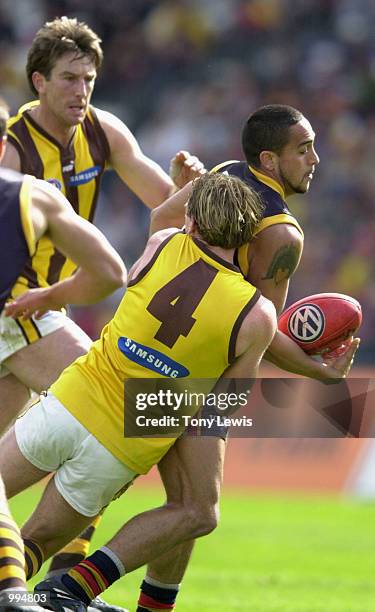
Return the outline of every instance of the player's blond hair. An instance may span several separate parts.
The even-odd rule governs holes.
[[[0,97],[0,139],[4,138],[6,134],[7,130],[7,121],[9,118],[9,111],[8,106],[4,100]]]
[[[258,194],[237,177],[213,173],[208,173],[194,181],[191,195],[186,207],[186,214],[195,220],[200,235],[210,246],[219,246],[225,249],[237,248],[253,239],[255,229],[262,217],[264,206]]]
[[[32,76],[34,72],[39,72],[48,80],[52,70],[58,59],[67,53],[76,53],[78,57],[84,56],[88,56],[94,64],[98,71],[103,61],[103,53],[100,44],[101,40],[93,30],[84,22],[80,22],[75,18],[69,18],[64,16],[45,23],[36,34],[28,53],[26,71],[29,84],[34,94],[38,93],[33,85]]]

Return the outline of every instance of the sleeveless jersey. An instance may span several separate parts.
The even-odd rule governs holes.
[[[65,149],[57,141],[35,122],[29,111],[40,103],[36,100],[21,107],[17,115],[8,121],[8,140],[16,149],[19,154],[21,163],[21,171],[52,183],[62,191],[78,214],[91,221],[93,220],[102,174],[109,156],[109,146],[104,132],[98,120],[94,108],[90,107],[83,123],[77,125],[73,138]],[[58,251],[46,236],[39,240],[35,254],[27,263],[12,291],[12,296],[17,297],[30,288],[47,286],[71,275],[76,267],[72,261],[68,260]]]
[[[254,233],[254,236],[266,228],[278,224],[289,224],[294,225],[303,236],[303,232],[301,227],[289,210],[285,200],[284,190],[278,182],[252,167],[245,162],[232,160],[220,164],[213,168],[211,172],[219,172],[237,176],[252,188],[260,195],[265,207],[262,220]],[[237,250],[237,259],[241,270],[246,278],[249,270],[248,255],[250,244],[245,244]]]
[[[137,473],[145,473],[162,458],[175,440],[170,438],[142,437],[124,437],[124,420],[127,408],[126,401],[124,406],[124,382],[128,379],[160,378],[181,379],[182,389],[187,383],[187,378],[218,379],[234,358],[237,334],[244,318],[259,297],[259,291],[244,279],[238,268],[213,254],[203,243],[182,232],[174,232],[159,247],[149,262],[130,284],[112,321],[105,327],[99,340],[95,342],[89,352],[69,366],[51,388],[51,393],[117,458]]]
[[[0,168],[0,248],[1,258],[0,293],[0,312],[1,312],[14,284],[22,270],[29,256],[35,252],[35,237],[30,213],[31,199],[31,187],[34,179],[30,176],[25,176],[8,169]]]

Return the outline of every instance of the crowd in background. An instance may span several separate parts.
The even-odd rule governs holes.
[[[349,293],[362,303],[364,313],[361,360],[375,362],[375,137],[375,41],[373,31],[375,4],[370,0],[104,0],[2,0],[0,6],[0,90],[14,111],[31,97],[25,78],[25,57],[33,37],[44,21],[66,14],[87,22],[102,37],[105,56],[102,72],[97,82],[93,100],[95,105],[113,112],[123,119],[136,135],[146,153],[168,170],[170,157],[179,149],[187,149],[201,158],[208,168],[228,159],[241,159],[240,133],[247,116],[258,106],[268,103],[282,103],[294,105],[309,118],[317,135],[316,147],[321,160],[308,194],[291,198],[290,207],[303,226],[305,233],[305,249],[301,265],[292,282],[288,303],[311,293],[331,291]],[[142,251],[148,231],[148,212],[113,174],[106,174],[98,216],[99,224],[130,265]],[[76,311],[80,324],[95,336],[103,323],[112,315],[114,300],[103,305]]]

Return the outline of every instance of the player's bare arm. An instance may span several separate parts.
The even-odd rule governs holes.
[[[150,261],[162,243],[171,235],[178,231],[178,228],[169,228],[156,233],[150,237],[147,243],[144,251],[140,258],[134,263],[130,270],[128,275],[129,281],[137,277],[139,273],[143,270]]]
[[[125,279],[125,270],[124,265],[120,257],[100,231],[90,223],[77,215],[60,191],[53,186],[41,180],[36,180],[33,189],[32,197],[33,203],[33,224],[37,226],[36,233],[38,232],[38,217],[42,216],[47,224],[47,234],[60,251],[88,272],[98,274],[100,282],[107,280],[108,284],[112,284],[113,289],[123,286]]]
[[[324,381],[335,379],[341,379],[347,376],[353,363],[355,354],[359,346],[360,342],[359,338],[351,339],[348,343],[345,353],[335,358],[330,358],[329,355],[323,356],[323,362],[317,361],[307,354],[290,338],[280,331],[278,329],[265,355],[265,359],[284,370],[292,373],[311,378]]]
[[[34,311],[39,316],[49,309],[59,309],[67,303],[88,304],[98,301],[126,283],[126,269],[120,257],[101,232],[90,223],[77,215],[63,195],[53,186],[44,181],[34,180],[32,190],[32,206],[31,213],[36,239],[46,234],[63,254],[70,258],[80,267],[73,276],[58,283],[49,288],[32,290],[21,296],[7,307],[6,313],[14,317],[21,315],[28,319]]]
[[[264,296],[271,300],[280,314],[284,306],[288,291],[290,278],[298,267],[303,248],[303,239],[301,234],[294,226],[287,224],[279,224],[265,229],[256,236],[252,243],[250,251],[248,280],[260,290]],[[320,380],[326,380],[343,378],[349,373],[354,357],[359,345],[358,338],[348,345],[348,349],[342,357],[320,363],[316,361],[306,354],[296,343],[278,330],[264,358],[282,369],[296,374]]]
[[[179,191],[171,196],[164,202],[156,208],[151,211],[150,222],[150,235],[154,234],[164,229],[172,227],[180,228],[184,225],[185,215],[185,205],[190,195],[192,186],[192,182],[190,182]]]
[[[199,175],[203,166],[196,158],[183,151],[179,152],[171,162],[175,182],[165,173],[159,165],[144,154],[134,136],[124,123],[112,114],[102,110],[97,110],[98,117],[107,137],[110,148],[110,164],[120,177],[137,196],[150,208],[156,207],[186,182]]]
[[[273,302],[279,315],[283,310],[288,292],[290,279],[298,267],[303,249],[303,237],[296,227],[290,224],[279,224],[264,229],[253,239],[249,251],[249,269],[248,280],[260,290],[262,294]]]
[[[277,321],[275,308],[271,301],[261,296],[245,318],[241,326],[236,343],[236,360],[225,372],[224,377],[249,379],[256,378],[260,362],[265,352],[272,341],[277,328]]]

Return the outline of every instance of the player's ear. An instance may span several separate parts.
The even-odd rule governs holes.
[[[266,150],[261,152],[259,156],[261,164],[261,167],[270,172],[275,170],[276,166],[276,159],[277,155],[272,151],[266,151]]]
[[[186,213],[185,215],[185,230],[187,234],[190,234],[197,230],[197,226],[196,222],[194,218],[189,216]]]
[[[43,93],[44,85],[46,79],[45,78],[40,72],[35,71],[32,75],[32,80],[34,87],[38,93],[38,94]]]

